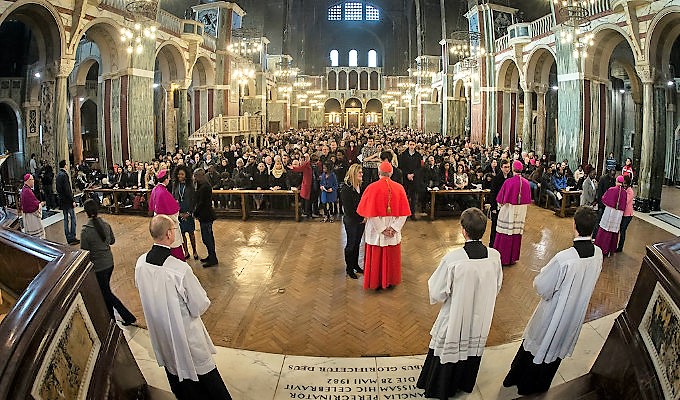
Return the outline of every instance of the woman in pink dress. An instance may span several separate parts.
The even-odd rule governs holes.
[[[627,201],[627,192],[622,186],[624,180],[624,176],[618,176],[616,180],[616,185],[608,189],[602,197],[602,203],[606,206],[603,214],[595,241],[595,245],[601,248],[604,256],[609,256],[617,249],[619,232]]]
[[[629,224],[633,217],[633,203],[635,196],[635,194],[632,188],[632,174],[630,175],[624,175],[624,181],[623,186],[626,190],[627,196],[626,206],[624,211],[620,228],[618,246],[615,252],[622,252],[625,241],[626,232]]]

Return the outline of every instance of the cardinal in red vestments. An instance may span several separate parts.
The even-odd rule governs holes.
[[[366,244],[365,248],[364,271],[364,289],[378,289],[390,287],[401,283],[401,231],[407,217],[411,215],[408,200],[404,189],[402,185],[390,179],[393,170],[391,165],[387,160],[379,165],[379,180],[370,184],[365,190],[357,209],[357,213],[367,219],[364,234]]]

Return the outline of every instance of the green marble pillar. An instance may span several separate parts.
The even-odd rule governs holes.
[[[189,133],[189,113],[187,101],[187,89],[182,88],[177,90],[176,94],[179,98],[177,114],[177,121],[178,143],[181,149],[188,149],[189,139],[188,141]]]
[[[153,103],[154,99],[153,76],[142,76],[130,75],[128,82],[128,90],[127,97],[128,101],[127,120],[129,153],[130,159],[140,161],[149,161],[154,158],[155,153],[154,138],[154,110]]]
[[[545,101],[546,91],[545,89],[536,91],[537,97],[537,117],[536,128],[535,141],[534,146],[535,154],[540,155],[544,153],[545,146],[546,132],[546,105]]]
[[[55,83],[54,112],[55,112],[54,139],[54,149],[55,165],[58,165],[59,161],[66,159],[68,171],[69,159],[68,134],[67,113],[68,98],[67,93],[67,80],[68,76],[57,76]]]
[[[654,122],[653,99],[653,82],[650,80],[643,80],[643,97],[642,112],[643,116],[641,146],[641,156],[639,172],[639,190],[638,197],[647,204],[640,209],[648,213],[649,209],[648,201],[650,197],[652,170],[654,151]]]
[[[556,44],[556,58],[558,81],[558,106],[557,139],[555,144],[556,160],[568,159],[580,163],[582,159],[583,127],[583,80],[581,68],[581,59],[574,58],[573,54],[574,46],[572,42],[564,43],[557,39]],[[566,27],[559,27],[555,33],[555,37],[559,37],[561,29],[570,29]]]
[[[533,93],[531,90],[523,88],[524,92],[524,107],[523,114],[522,137],[522,151],[529,152],[533,148],[532,137],[532,130],[533,108]]]

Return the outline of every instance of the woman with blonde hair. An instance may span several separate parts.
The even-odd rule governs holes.
[[[359,267],[358,261],[360,244],[365,225],[364,218],[357,213],[357,208],[361,198],[361,192],[363,173],[362,168],[360,164],[352,164],[349,169],[345,177],[345,184],[340,191],[340,195],[344,210],[343,222],[345,229],[347,239],[344,251],[346,266],[346,272],[349,277],[353,279],[358,279],[356,273],[363,273],[363,269]]]

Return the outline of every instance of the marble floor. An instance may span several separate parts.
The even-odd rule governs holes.
[[[354,395],[353,399],[391,399],[424,398],[423,391],[415,387],[425,356],[343,358],[298,356],[266,353],[218,347],[215,359],[219,371],[226,383],[234,400],[324,399],[313,395],[334,394]],[[517,397],[517,388],[503,388],[502,381],[519,346],[520,341],[513,341],[502,345],[487,347],[483,355],[476,386],[471,394],[461,393],[454,399],[495,400],[513,399]],[[586,374],[594,362],[617,316],[618,312],[584,324],[573,355],[563,361],[553,382],[553,387]],[[165,373],[156,363],[148,334],[145,329],[134,327],[122,327],[131,349],[149,385],[161,390],[154,398],[172,398]]]
[[[203,269],[198,261],[189,261],[213,303],[203,318],[216,346],[296,356],[358,357],[408,356],[426,353],[429,338],[428,333],[439,309],[428,302],[427,280],[443,255],[463,243],[458,218],[442,218],[434,221],[422,220],[406,223],[402,245],[403,283],[392,290],[378,292],[362,290],[361,281],[345,277],[343,257],[344,232],[341,223],[297,222],[290,220],[253,219],[244,222],[236,219],[219,219],[214,227],[220,264],[216,268]],[[533,278],[555,253],[571,244],[573,220],[556,217],[551,211],[532,206],[528,213],[520,260],[515,266],[504,268],[504,282],[498,298],[488,342],[489,346],[504,345],[518,340],[538,301],[532,286]],[[647,244],[671,239],[673,235],[652,222],[636,218],[630,225],[624,252],[606,259],[585,320],[591,321],[622,309],[630,296]],[[145,327],[139,296],[134,284],[134,266],[136,259],[150,247],[147,217],[126,215],[104,215],[116,234],[118,242],[112,247],[116,265],[111,284],[113,290],[137,317],[140,326]],[[47,239],[64,242],[63,225],[59,221],[47,228]],[[78,213],[79,227],[85,222],[85,215]],[[204,256],[205,252],[197,232],[200,254]]]

